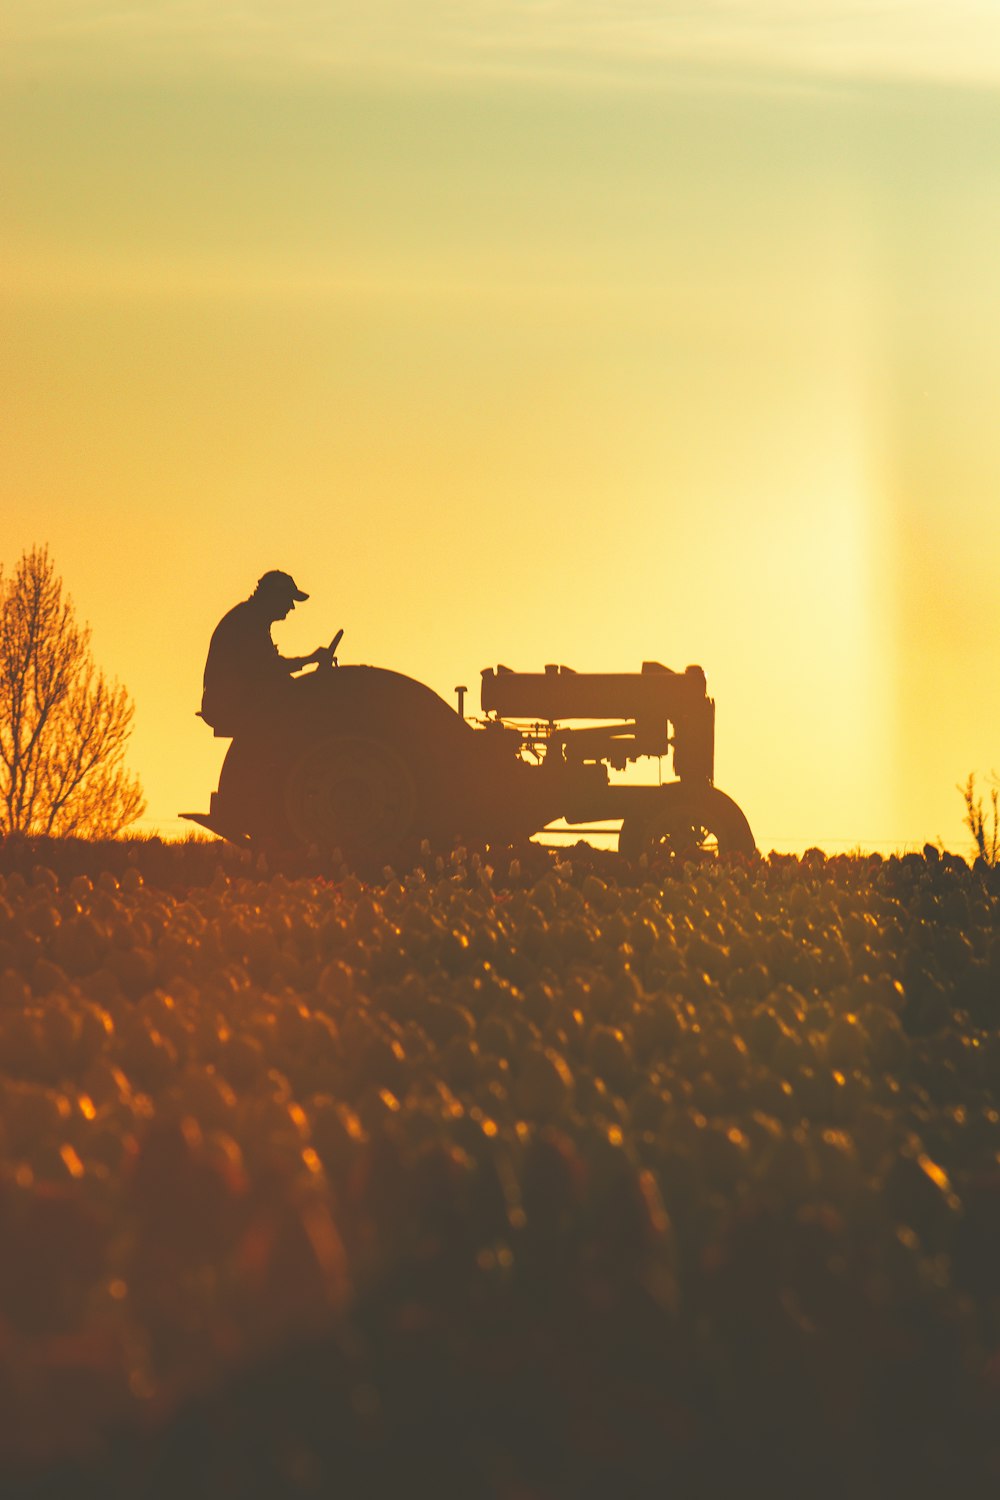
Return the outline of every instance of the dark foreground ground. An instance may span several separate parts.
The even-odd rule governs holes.
[[[696,866],[630,866],[595,851],[456,851],[366,884],[340,870],[265,870],[216,845],[17,843],[0,844],[0,1490],[4,1495],[225,1496],[423,1494],[522,1500],[615,1496],[995,1496],[1000,1481],[1000,874],[933,851],[892,860],[808,856]]]

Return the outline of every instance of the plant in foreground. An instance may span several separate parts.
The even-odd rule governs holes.
[[[972,835],[978,856],[993,868],[1000,863],[1000,779],[994,771],[992,778],[989,813],[985,810],[983,797],[976,795],[975,774],[971,772],[964,787],[959,787],[964,799],[966,810],[964,822]]]

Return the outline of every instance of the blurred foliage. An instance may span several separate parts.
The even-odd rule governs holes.
[[[922,855],[624,860],[590,847],[425,850],[416,864],[366,882],[340,868],[273,867],[220,843],[5,839],[0,846],[0,1480],[4,1496],[377,1496],[413,1492],[489,1500],[583,1500],[674,1494],[701,1500],[743,1491],[747,1473],[769,1497],[993,1496],[1000,1464],[1000,870],[927,847]]]

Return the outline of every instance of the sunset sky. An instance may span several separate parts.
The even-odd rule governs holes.
[[[1000,7],[992,0],[700,0],[28,0],[6,0],[0,54],[0,225],[4,242],[0,560],[47,541],[104,668],[128,685],[137,707],[130,759],[148,794],[147,828],[175,834],[179,810],[207,808],[224,748],[195,716],[207,641],[218,618],[270,567],[288,569],[312,597],[273,633],[286,655],[310,650],[344,626],[342,659],[396,667],[446,696],[490,665],[636,671],[644,658],[703,665],[718,703],[717,782],[744,806],[761,848],[967,846],[957,782],[1000,766],[997,618],[1000,526]]]

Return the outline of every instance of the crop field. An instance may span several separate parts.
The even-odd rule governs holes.
[[[417,1495],[528,1500],[615,1496],[992,1496],[1000,1489],[1000,872],[927,849],[924,855],[630,863],[594,849],[429,852],[415,870],[364,881],[342,870],[270,872],[217,845],[8,843],[0,846],[0,1463],[3,1494],[140,1496]]]

